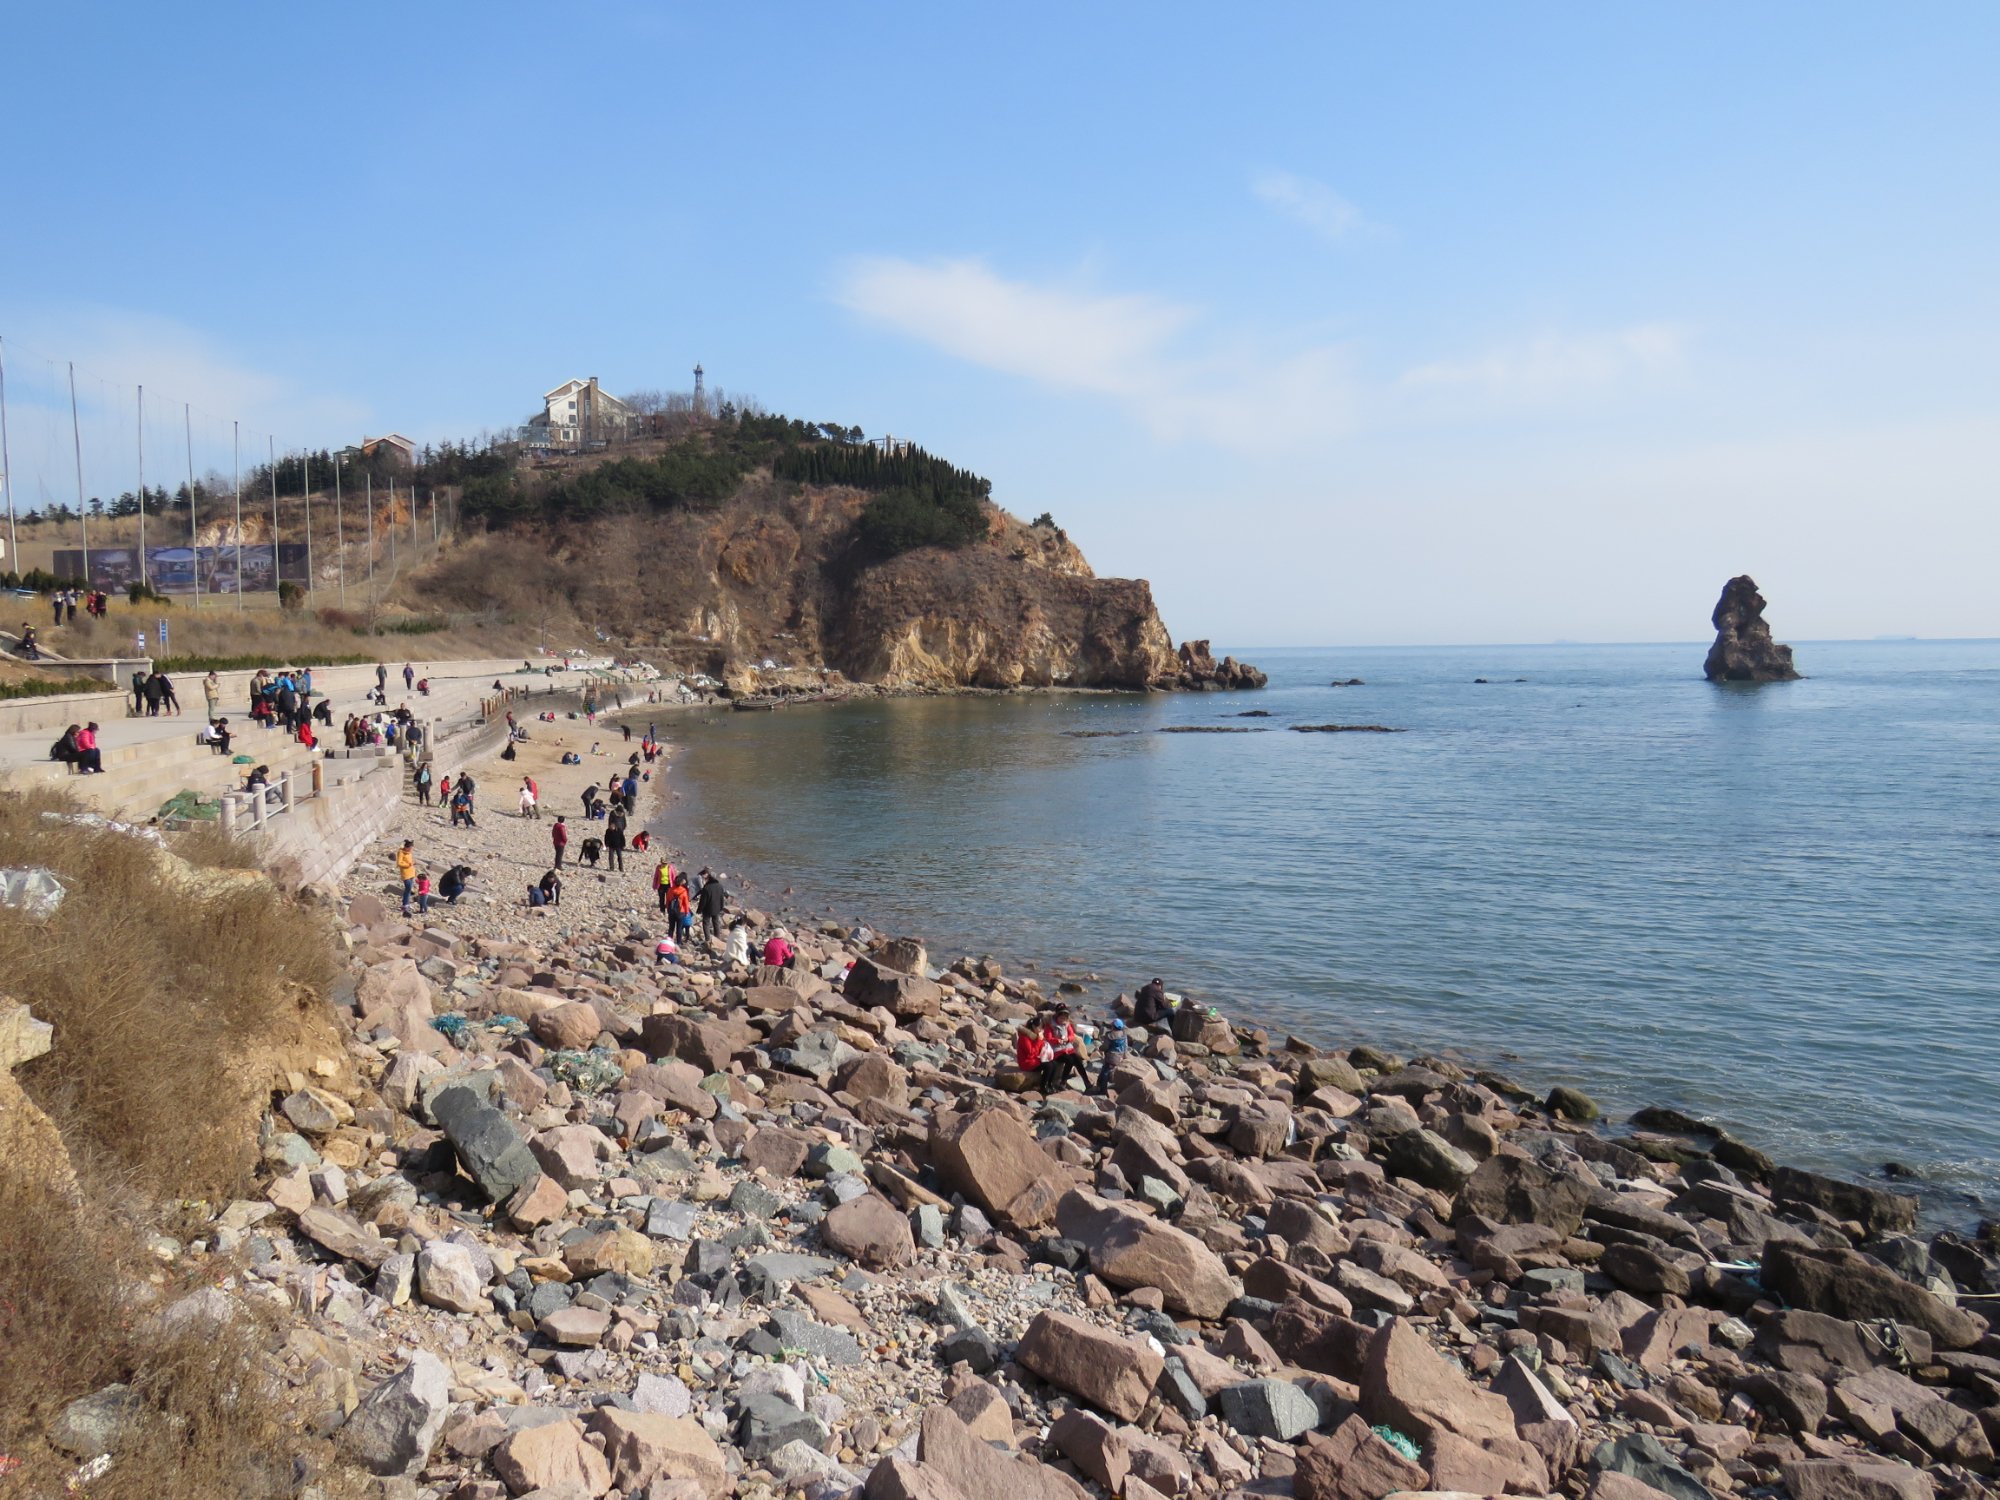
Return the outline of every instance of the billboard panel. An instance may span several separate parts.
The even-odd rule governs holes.
[[[232,546],[146,548],[147,574],[153,588],[164,595],[193,595],[198,572],[201,594],[233,594],[238,591],[239,549]],[[282,543],[274,550],[270,544],[246,544],[240,548],[241,581],[244,592],[273,592],[279,579],[305,586],[308,582],[308,554],[303,543]],[[141,578],[137,551],[131,548],[90,548],[88,577],[93,587],[119,593]],[[85,577],[85,553],[80,549],[56,549],[51,563],[58,577]]]

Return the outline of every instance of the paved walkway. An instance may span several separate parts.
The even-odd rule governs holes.
[[[428,696],[419,696],[413,688],[404,694],[400,670],[392,667],[388,682],[388,708],[407,704],[418,720],[459,721],[476,713],[481,699],[491,695],[495,675],[490,668],[482,673],[459,675],[453,670],[460,664],[443,661],[426,670],[432,689]],[[143,744],[190,739],[203,721],[202,674],[174,676],[174,687],[183,708],[179,716],[99,719],[99,744],[105,750]],[[60,735],[60,730],[42,729],[0,736],[0,771],[48,761],[50,747]],[[342,748],[339,728],[350,714],[373,709],[366,697],[369,687],[331,691],[333,725],[317,726],[323,747]],[[609,661],[571,658],[572,670],[545,677],[501,674],[498,678],[504,685],[560,688],[582,685],[587,669],[609,667]],[[253,736],[259,732],[249,719],[247,695],[225,695],[218,707],[238,736]]]

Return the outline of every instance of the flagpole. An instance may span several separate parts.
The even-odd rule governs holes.
[[[5,485],[8,516],[8,560],[10,570],[17,574],[21,571],[16,530],[14,493],[9,452],[5,392],[4,340],[0,340],[0,483]]]
[[[191,425],[191,405],[184,403],[184,431],[186,443],[188,499],[190,526],[190,546],[194,587],[192,608],[199,609],[201,594],[195,475],[192,454]]]
[[[268,454],[268,467],[270,476],[272,513],[273,588],[282,601],[281,582],[281,573],[278,550],[278,491],[276,474],[275,443],[274,436],[267,434]]]
[[[341,607],[345,606],[344,549],[344,512],[342,496],[340,454],[336,451],[333,457],[336,494],[336,514],[337,534],[336,553]]]
[[[242,501],[240,485],[240,420],[232,420],[232,449],[233,457],[232,486],[236,516],[234,549],[235,571],[235,588],[240,614],[244,608],[243,572],[241,567],[242,553]]]
[[[306,587],[309,600],[313,590],[314,574],[312,559],[312,542],[310,500],[311,495],[310,478],[310,450],[302,450],[302,486],[304,505],[307,578]]]
[[[372,470],[366,474],[366,481],[368,520],[368,541],[367,550],[369,597],[369,606],[371,613],[375,607],[374,563],[375,559],[374,536],[374,524],[375,514],[372,501]]]
[[[84,580],[88,588],[92,583],[88,543],[87,512],[84,497],[84,484],[81,464],[80,431],[75,390],[74,365],[71,361],[68,367],[72,417],[78,500],[78,512],[82,527]]]
[[[146,492],[144,471],[143,424],[143,384],[137,387],[137,451],[139,490],[138,494],[139,512],[139,542],[138,549],[142,587],[150,588],[145,545],[145,514]]]

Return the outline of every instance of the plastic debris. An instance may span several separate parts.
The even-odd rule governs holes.
[[[1373,1433],[1380,1438],[1405,1459],[1414,1462],[1420,1459],[1421,1453],[1418,1445],[1407,1436],[1387,1425],[1380,1425],[1372,1428]]]
[[[44,867],[20,867],[16,868],[0,868],[0,906],[23,911],[33,920],[45,920],[58,909],[68,892],[53,872]]]
[[[548,1054],[543,1064],[558,1080],[583,1093],[594,1094],[615,1086],[624,1079],[624,1073],[608,1050],[593,1049],[588,1052],[561,1050]]]
[[[460,1043],[471,1026],[467,1017],[458,1013],[448,1013],[433,1017],[430,1024],[433,1028],[455,1044]]]
[[[191,789],[184,789],[163,803],[157,815],[164,821],[181,823],[217,821],[221,807],[218,800],[205,799]]]

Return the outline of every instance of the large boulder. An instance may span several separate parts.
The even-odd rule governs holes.
[[[1309,1436],[1298,1450],[1292,1491],[1297,1500],[1380,1500],[1394,1493],[1426,1490],[1429,1476],[1422,1466],[1404,1457],[1374,1432],[1363,1417],[1351,1414],[1329,1437]]]
[[[1164,1366],[1164,1357],[1143,1339],[1122,1337],[1063,1314],[1045,1311],[1036,1316],[1018,1345],[1015,1361],[1049,1383],[1078,1396],[1114,1416],[1129,1421],[1138,1419]]]
[[[371,1390],[340,1430],[340,1447],[349,1458],[376,1475],[412,1476],[423,1468],[436,1444],[451,1404],[449,1370],[436,1355],[420,1350],[413,1353],[403,1369]]]
[[[952,1491],[965,1500],[1089,1500],[1088,1493],[1079,1482],[1051,1466],[1005,1452],[976,1437],[952,1410],[942,1405],[925,1410],[918,1433],[918,1466],[946,1477]],[[892,1490],[878,1496],[873,1473],[869,1483],[870,1500],[896,1500]],[[936,1492],[911,1496],[909,1500],[929,1500]]]
[[[720,1021],[677,1014],[647,1016],[642,1025],[640,1045],[648,1058],[656,1061],[674,1059],[693,1065],[705,1075],[725,1071],[734,1053],[749,1043],[744,1030]]]
[[[1919,1203],[1917,1198],[1882,1189],[1838,1180],[1789,1167],[1776,1168],[1770,1182],[1775,1199],[1803,1203],[1843,1220],[1858,1221],[1870,1235],[1911,1231],[1916,1225]]]
[[[1360,1385],[1360,1411],[1372,1424],[1386,1424],[1424,1443],[1440,1432],[1454,1433],[1478,1444],[1490,1439],[1516,1439],[1513,1411],[1505,1398],[1475,1385],[1461,1370],[1438,1353],[1408,1322],[1395,1317],[1376,1332],[1370,1343]]]
[[[611,1471],[603,1454],[586,1439],[581,1425],[571,1419],[515,1430],[491,1451],[494,1471],[515,1496],[561,1488],[596,1500],[611,1488]]]
[[[1985,1320],[1947,1304],[1927,1290],[1905,1280],[1855,1250],[1819,1250],[1785,1243],[1769,1245],[1760,1278],[1765,1287],[1796,1308],[1844,1319],[1865,1320],[1887,1318],[1926,1330],[1943,1349],[1968,1349],[1978,1342],[1986,1330]]]
[[[1070,1191],[1058,1203],[1055,1215],[1061,1235],[1085,1244],[1093,1271],[1113,1287],[1157,1287],[1169,1309],[1202,1319],[1219,1319],[1239,1288],[1220,1259],[1194,1236],[1154,1218],[1128,1203],[1108,1201],[1080,1191]]]
[[[1067,1181],[1018,1118],[1005,1109],[996,1106],[951,1119],[930,1135],[930,1157],[945,1182],[1015,1228],[1031,1228],[1047,1222]]]
[[[1459,1188],[1453,1207],[1454,1221],[1473,1214],[1504,1224],[1540,1224],[1565,1237],[1573,1235],[1581,1225],[1584,1211],[1592,1195],[1592,1187],[1576,1178],[1550,1170],[1523,1156],[1495,1155],[1479,1165]]]
[[[938,1014],[944,993],[940,985],[926,978],[890,967],[874,958],[863,956],[849,969],[843,984],[843,993],[850,1002],[865,1009],[886,1008],[900,1021],[911,1021]]]
[[[908,1219],[882,1196],[871,1191],[833,1209],[822,1223],[822,1235],[827,1245],[874,1271],[891,1270],[909,1263],[915,1257],[915,1244]]]
[[[1452,1192],[1466,1182],[1475,1171],[1477,1164],[1474,1159],[1427,1128],[1417,1127],[1395,1136],[1388,1143],[1383,1164],[1389,1172],[1442,1192]]]
[[[1857,1456],[1852,1458],[1808,1458],[1785,1463],[1782,1470],[1785,1486],[1795,1500],[1932,1500],[1936,1490],[1930,1475],[1908,1464]]]
[[[542,1170],[515,1127],[472,1087],[457,1085],[439,1091],[431,1100],[432,1115],[452,1145],[462,1168],[492,1203],[501,1204],[542,1175]]]
[[[723,1452],[698,1421],[690,1417],[626,1411],[604,1405],[590,1419],[591,1430],[605,1438],[604,1455],[611,1466],[613,1481],[626,1495],[637,1495],[657,1481],[686,1483],[711,1500],[717,1500],[729,1490],[729,1476]]]

